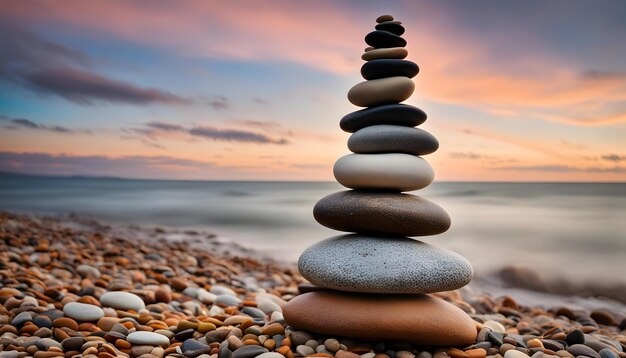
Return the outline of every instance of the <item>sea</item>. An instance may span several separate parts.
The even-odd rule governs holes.
[[[465,289],[467,293],[487,292],[497,297],[508,295],[522,303],[552,308],[563,305],[584,309],[608,309],[626,316],[626,183],[522,183],[436,182],[416,193],[436,203],[449,212],[453,226],[443,235],[415,238],[459,253],[471,262],[475,271],[475,280]],[[275,261],[296,264],[299,253],[311,244],[342,233],[321,226],[313,219],[312,210],[317,200],[328,194],[345,189],[335,182],[221,181],[132,180],[128,179],[75,177],[52,177],[15,174],[0,174],[0,210],[40,215],[87,217],[120,227],[163,228],[181,233],[198,232],[215,234],[220,240],[239,244]]]

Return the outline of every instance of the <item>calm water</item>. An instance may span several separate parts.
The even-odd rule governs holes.
[[[440,236],[422,238],[427,242],[456,251],[469,259],[474,266],[478,277],[486,277],[506,266],[512,265],[529,268],[548,278],[556,278],[579,283],[589,282],[626,287],[626,184],[505,183],[436,183],[419,193],[446,209],[452,218],[452,228]],[[295,261],[302,250],[316,241],[339,234],[316,223],[312,216],[312,208],[318,199],[342,188],[337,183],[285,182],[207,182],[64,178],[0,175],[0,208],[15,211],[43,213],[77,213],[91,215],[111,223],[135,224],[147,226],[163,226],[206,230],[256,249],[267,251],[272,257]]]

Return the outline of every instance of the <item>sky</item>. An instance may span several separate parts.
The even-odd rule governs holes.
[[[332,167],[337,158],[349,153],[345,143],[350,135],[339,128],[340,118],[359,108],[349,103],[345,94],[359,81],[366,34],[374,29],[376,16],[389,13],[404,24],[409,58],[420,66],[414,94],[405,103],[422,108],[429,118],[421,127],[439,138],[440,150],[424,158],[432,164],[438,181],[626,181],[626,2],[565,0],[545,1],[168,1],[120,1],[116,0],[0,1],[0,171],[40,174],[107,176],[134,178],[222,180],[333,180]]]

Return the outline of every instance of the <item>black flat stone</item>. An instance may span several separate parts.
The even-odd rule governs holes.
[[[362,128],[374,125],[385,124],[412,127],[418,126],[426,121],[427,115],[420,109],[411,105],[401,104],[390,104],[372,107],[350,113],[344,116],[340,121],[340,125],[341,129],[347,132],[352,133]]]
[[[386,153],[403,153],[415,155],[425,155],[435,152],[439,146],[438,140],[431,134],[421,129],[409,127],[389,125],[377,125],[360,129],[350,136],[348,140],[348,148],[355,153],[365,154]]]
[[[387,31],[376,30],[369,33],[365,38],[365,42],[369,45],[375,48],[405,47],[407,43],[404,39],[397,35]]]
[[[398,59],[375,59],[364,63],[361,68],[361,74],[365,80],[370,80],[389,77],[400,76],[411,78],[415,77],[419,71],[418,65],[410,61]]]
[[[375,26],[375,29],[378,30],[390,32],[396,35],[401,36],[405,31],[405,29],[399,22],[395,21],[387,21],[380,23]]]
[[[434,203],[415,195],[380,191],[350,190],[331,194],[319,200],[315,205],[313,211],[314,217],[318,223],[332,229],[341,231],[361,233],[377,233],[406,236],[422,236],[435,235],[445,232],[450,226],[450,218],[446,211]]]

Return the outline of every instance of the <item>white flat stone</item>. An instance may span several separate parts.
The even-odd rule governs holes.
[[[333,170],[335,178],[340,184],[353,189],[373,189],[407,191],[417,190],[428,186],[434,179],[434,171],[427,161],[417,156],[398,153],[387,153],[385,154],[351,154],[341,157],[335,164]]]
[[[120,291],[112,291],[104,293],[100,297],[100,301],[103,306],[123,310],[131,310],[138,311],[145,308],[145,304],[142,299],[138,296],[134,294],[128,292]]]
[[[139,345],[169,345],[170,341],[168,337],[157,333],[145,331],[137,331],[129,334],[126,339],[129,343]]]
[[[487,327],[496,332],[501,333],[506,333],[506,330],[504,326],[500,323],[496,321],[492,320],[487,320],[487,321],[483,323],[483,326]]]
[[[69,317],[77,321],[82,322],[90,322],[98,320],[104,316],[103,310],[99,307],[94,305],[75,302],[71,302],[64,305],[63,310],[64,314]]]
[[[409,98],[415,89],[415,84],[411,79],[403,76],[397,76],[365,81],[357,84],[348,91],[348,98],[351,103],[357,106],[366,107],[388,104],[399,103]]]
[[[507,351],[506,351],[504,355],[504,358],[529,358],[529,356],[522,352],[518,351],[515,349],[511,349]]]

